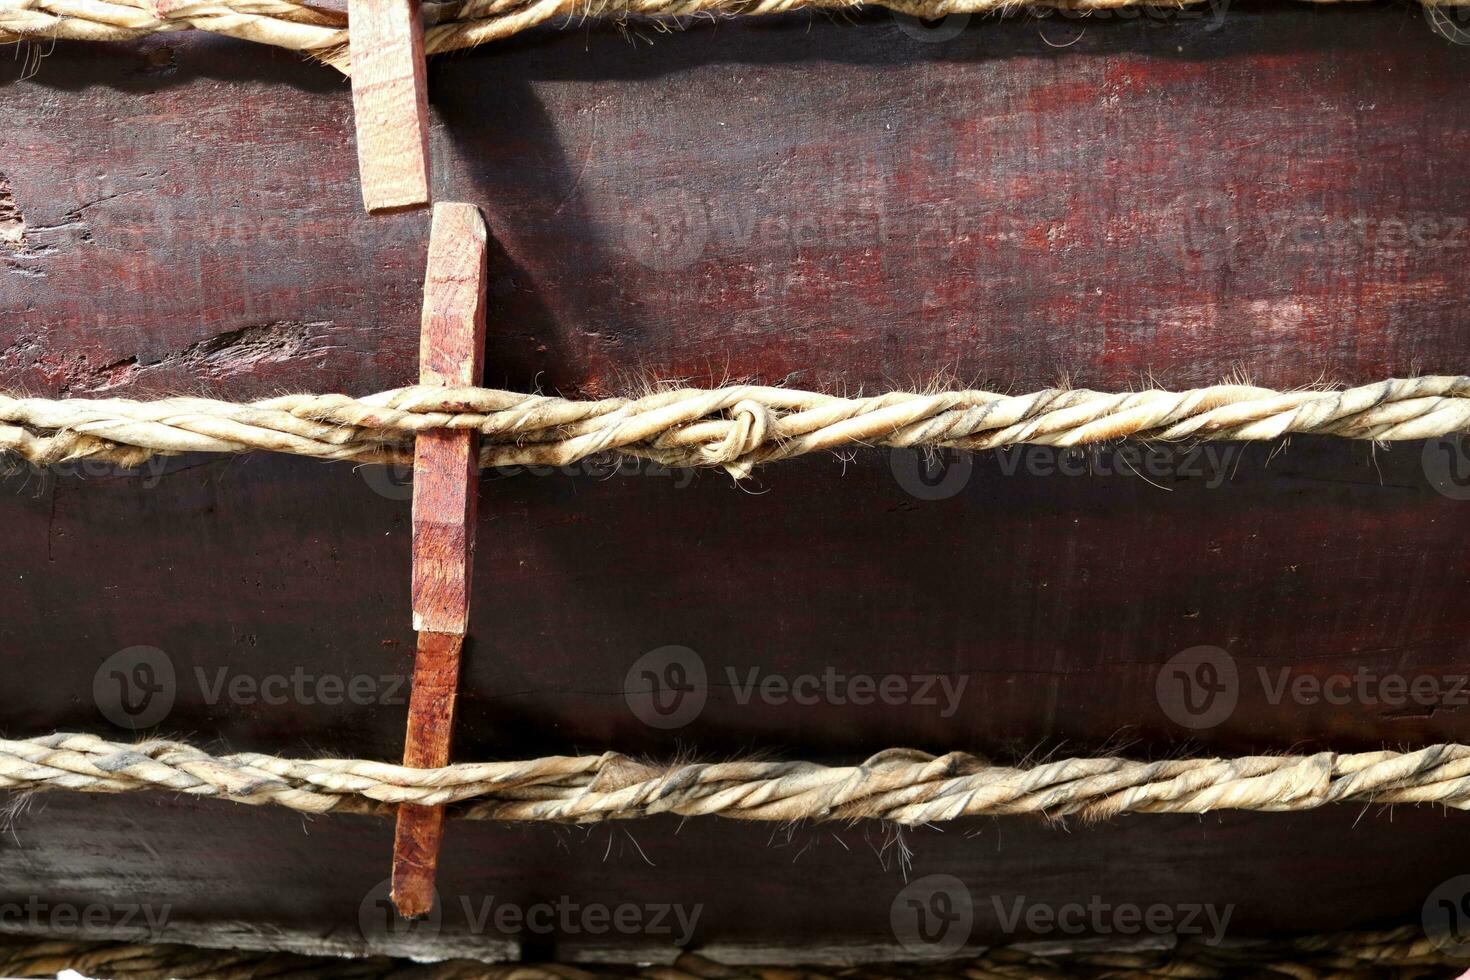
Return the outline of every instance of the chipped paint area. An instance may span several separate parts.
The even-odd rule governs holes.
[[[321,341],[320,334],[332,329],[331,321],[300,322],[278,321],[221,333],[163,354],[137,353],[99,363],[83,351],[48,352],[39,344],[18,342],[0,352],[0,366],[12,368],[29,357],[27,366],[45,378],[48,384],[65,395],[96,394],[143,385],[170,393],[181,391],[204,393],[205,385],[254,374],[272,366],[294,365],[300,367],[319,362],[334,347]]]
[[[0,173],[0,249],[11,251],[24,250],[26,238],[26,223],[24,215],[16,204],[9,179]]]
[[[1250,303],[1247,308],[1252,323],[1256,326],[1269,331],[1294,332],[1310,321],[1313,315],[1302,300],[1292,298],[1271,300],[1257,300]]]

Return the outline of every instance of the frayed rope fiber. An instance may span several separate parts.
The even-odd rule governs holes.
[[[1182,935],[1156,948],[1111,949],[1083,941],[1075,949],[998,946],[955,959],[831,966],[805,964],[781,967],[727,965],[696,953],[683,952],[671,964],[624,965],[601,963],[486,963],[463,959],[427,963],[387,957],[339,958],[247,950],[226,950],[167,944],[88,941],[74,937],[35,938],[0,935],[0,976],[53,978],[63,970],[76,970],[85,976],[115,980],[261,980],[265,978],[311,977],[322,980],[594,980],[610,976],[658,980],[979,980],[1007,978],[1043,980],[1190,978],[1194,980],[1217,980],[1245,976],[1278,976],[1306,980],[1369,976],[1385,978],[1447,977],[1465,965],[1451,943],[1426,936],[1421,926],[1409,925],[1390,930],[1329,933],[1270,940],[1229,938],[1213,943]]]
[[[678,467],[720,466],[739,479],[760,463],[855,446],[930,447],[983,450],[1022,444],[1078,446],[1128,438],[1161,440],[1271,440],[1297,432],[1388,442],[1436,437],[1470,431],[1470,376],[1429,376],[1385,381],[1343,390],[1279,391],[1236,383],[1178,392],[1152,390],[1118,393],[1054,388],[1018,396],[971,390],[928,393],[899,392],[852,398],[772,387],[738,385],[712,390],[671,388],[641,397],[581,401],[479,388],[407,387],[357,399],[342,395],[290,395],[243,404],[187,396],[143,402],[115,399],[44,399],[0,395],[0,447],[41,466],[85,458],[135,467],[154,454],[262,450],[369,463],[411,463],[415,435],[436,428],[482,433],[481,466],[566,465],[609,451]]]
[[[299,0],[0,0],[0,41],[41,40],[127,41],[157,33],[200,30],[301,51],[346,71],[351,70],[346,14]],[[669,19],[762,15],[805,9],[852,11],[864,5],[853,0],[453,0],[424,4],[426,55],[459,50],[510,36],[555,18],[576,24],[588,19],[624,20],[633,16]],[[1184,7],[1203,0],[873,0],[871,5],[930,20],[958,13],[989,13],[1031,8],[1055,8],[1085,11],[1135,6]],[[1470,0],[1424,0],[1428,6],[1470,5]]]
[[[1020,767],[997,766],[967,753],[935,756],[909,749],[886,750],[855,766],[755,760],[656,765],[615,753],[415,769],[387,763],[342,759],[287,759],[252,753],[216,756],[183,743],[158,739],[127,745],[84,734],[59,733],[25,740],[0,740],[0,791],[66,790],[107,793],[152,790],[256,804],[275,804],[306,812],[383,812],[403,803],[430,805],[459,804],[458,814],[472,819],[585,823],[668,814],[773,821],[882,819],[904,825],[919,825],[971,816],[1028,814],[1095,821],[1129,813],[1204,813],[1216,810],[1299,811],[1334,803],[1385,804],[1430,803],[1470,810],[1470,745],[1437,745],[1415,751],[1134,761],[1118,758],[1073,758]]]

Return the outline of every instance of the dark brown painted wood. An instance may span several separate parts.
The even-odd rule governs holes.
[[[977,21],[947,44],[919,43],[884,17],[723,23],[675,37],[574,28],[432,62],[435,196],[480,204],[492,225],[489,383],[597,395],[646,375],[712,384],[728,377],[865,391],[952,375],[985,386],[1203,384],[1238,370],[1272,386],[1468,369],[1470,274],[1461,173],[1470,143],[1470,51],[1432,33],[1416,9],[1352,4],[1352,9],[1254,6],[1196,20]],[[1459,684],[1470,652],[1467,445],[1371,446],[1301,438],[1284,447],[1217,447],[1077,458],[1036,451],[980,457],[925,486],[916,459],[870,452],[780,464],[740,489],[719,473],[487,473],[478,528],[497,545],[481,562],[463,671],[455,758],[503,758],[569,751],[768,753],[846,761],[892,745],[1016,754],[1126,746],[1138,755],[1414,745],[1470,738]],[[242,399],[291,389],[369,392],[414,380],[428,216],[361,214],[346,81],[289,54],[214,39],[171,37],[133,46],[58,46],[29,80],[6,75],[0,299],[0,385],[49,394],[147,395],[200,390]],[[220,748],[398,758],[414,647],[409,622],[410,486],[384,469],[254,457],[176,459],[139,474],[12,472],[3,480],[0,642],[14,693],[0,700],[0,729],[12,737],[73,728],[128,737],[120,677],[173,687],[155,728]],[[918,875],[951,870],[981,896],[1112,894],[1240,904],[1237,930],[1287,932],[1413,919],[1435,883],[1469,870],[1460,814],[1357,812],[1136,820],[1071,834],[1017,820],[911,835]],[[54,798],[23,811],[0,845],[0,897],[148,894],[197,924],[233,920],[350,936],[361,894],[386,876],[390,824],[164,801]],[[677,895],[712,903],[706,942],[893,941],[886,918],[901,878],[878,859],[882,830],[786,833],[722,823],[655,823],[592,831],[457,826],[446,844],[446,895]],[[1226,650],[1238,679],[1236,708],[1209,729],[1183,726],[1156,694],[1171,657],[1198,645]],[[761,682],[823,681],[935,674],[965,687],[957,703],[802,704]],[[673,729],[642,722],[627,692],[698,665],[707,677],[703,708]],[[1394,697],[1394,678],[1437,684],[1427,704]]]
[[[637,950],[645,957],[669,956],[680,931],[672,911],[656,929],[649,906],[680,906],[694,925],[691,945],[719,948],[728,958],[768,957],[771,944],[806,949],[892,941],[889,911],[908,881],[953,874],[972,899],[974,944],[1068,938],[1013,922],[1015,909],[1081,903],[1107,907],[1164,905],[1179,921],[1190,907],[1212,902],[1229,938],[1295,929],[1326,931],[1377,927],[1386,913],[1418,914],[1427,896],[1465,854],[1463,819],[1424,809],[1388,813],[1342,808],[1304,814],[1142,818],[1064,830],[1028,820],[976,821],[903,833],[914,854],[907,871],[900,866],[898,837],[877,827],[804,827],[784,830],[730,821],[652,821],[581,829],[458,823],[446,840],[440,875],[438,915],[419,926],[387,920],[384,853],[392,838],[392,822],[369,817],[304,818],[284,811],[200,801],[57,796],[36,801],[0,845],[5,901],[40,893],[52,904],[102,905],[116,930],[146,922],[140,911],[129,924],[120,921],[128,904],[148,907],[168,937],[215,925],[249,944],[301,945],[313,940],[343,951],[494,950],[533,959],[597,955],[611,947]],[[501,906],[525,909],[559,902],[579,907],[571,929],[495,919]],[[595,934],[579,925],[583,908],[638,905],[641,928]]]

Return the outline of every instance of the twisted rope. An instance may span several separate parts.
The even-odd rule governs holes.
[[[1096,821],[1127,813],[1204,813],[1216,810],[1298,811],[1343,802],[1370,804],[1432,803],[1470,810],[1470,745],[1437,745],[1415,751],[1187,759],[1143,763],[1119,758],[1073,758],[1013,769],[962,752],[936,757],[908,749],[887,750],[856,766],[750,760],[655,765],[615,753],[417,769],[365,760],[281,758],[253,753],[216,756],[186,744],[161,739],[123,745],[85,734],[59,733],[25,740],[0,740],[0,791],[64,790],[111,793],[151,790],[287,807],[306,812],[381,812],[400,803],[463,804],[462,815],[472,819],[585,823],[669,814],[771,821],[880,819],[913,826],[971,816],[1028,814]]]
[[[345,13],[322,9],[305,0],[0,0],[0,42],[30,38],[99,41],[127,41],[157,33],[200,30],[301,51],[348,72],[350,65]],[[573,23],[590,18],[621,20],[634,16],[668,19],[760,15],[806,9],[853,10],[863,5],[857,0],[455,0],[425,5],[425,52],[432,54],[464,49],[507,37],[557,17]],[[1025,8],[1050,8],[1089,11],[1134,6],[1186,7],[1204,0],[871,0],[871,5],[929,20],[957,13],[987,13]],[[1423,0],[1430,6],[1470,5],[1470,0]]]
[[[1447,968],[1465,965],[1411,925],[1392,930],[1325,934],[1271,941],[1229,940],[1213,945],[1182,937],[1169,948],[1107,951],[1081,945],[1075,950],[1039,953],[1020,947],[995,947],[963,959],[835,967],[807,966],[783,968],[728,966],[696,954],[684,953],[670,966],[622,966],[607,964],[489,964],[468,960],[422,963],[386,957],[350,959],[159,944],[141,944],[0,936],[0,974],[9,977],[53,977],[70,968],[85,976],[115,980],[252,980],[309,976],[321,980],[571,980],[627,976],[647,980],[761,980],[776,977],[799,977],[805,980],[885,980],[903,978],[990,980],[1013,978],[1039,980],[1181,978],[1216,980],[1247,975],[1313,980],[1350,976],[1409,977],[1448,976]]]
[[[1229,383],[1182,392],[1154,390],[1120,393],[1055,388],[1017,396],[981,391],[889,394],[852,398],[761,386],[666,390],[642,397],[582,401],[475,388],[408,387],[357,399],[342,395],[293,395],[240,404],[203,398],[56,400],[0,395],[0,447],[43,466],[84,457],[134,467],[155,454],[265,450],[357,462],[412,462],[414,435],[432,429],[474,430],[482,434],[482,466],[567,465],[605,451],[681,467],[720,466],[739,479],[761,463],[850,446],[931,447],[983,450],[1027,443],[1071,447],[1131,437],[1161,440],[1271,440],[1296,432],[1385,441],[1426,439],[1470,430],[1470,376],[1394,379],[1345,390],[1278,391]]]

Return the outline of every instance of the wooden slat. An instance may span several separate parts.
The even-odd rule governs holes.
[[[364,203],[368,212],[379,213],[421,207],[429,202],[428,108],[423,33],[418,0],[349,0],[352,86],[360,179]]]
[[[414,626],[419,632],[403,764],[428,769],[448,763],[463,636],[467,626],[473,560],[479,439],[475,432],[435,431],[417,437],[413,495],[413,552],[412,599]],[[424,291],[420,354],[420,382],[425,384],[474,385],[481,379],[485,328],[486,229],[479,210],[470,204],[445,204],[435,206]],[[422,916],[432,908],[436,864],[442,833],[442,807],[404,806],[399,809],[393,864],[393,900],[404,917]]]
[[[471,433],[439,431],[422,434],[416,440],[413,509],[413,610],[414,629],[463,634],[466,628],[473,542],[478,439]],[[480,213],[474,205],[445,203],[435,206],[424,290],[420,350],[420,383],[451,386],[478,384],[482,374],[485,322],[486,229]]]
[[[435,768],[448,764],[463,636],[425,631],[419,634],[403,763],[416,768]],[[442,839],[444,811],[441,806],[400,805],[395,832],[391,898],[403,916],[411,918],[425,914],[433,907],[438,856]]]

